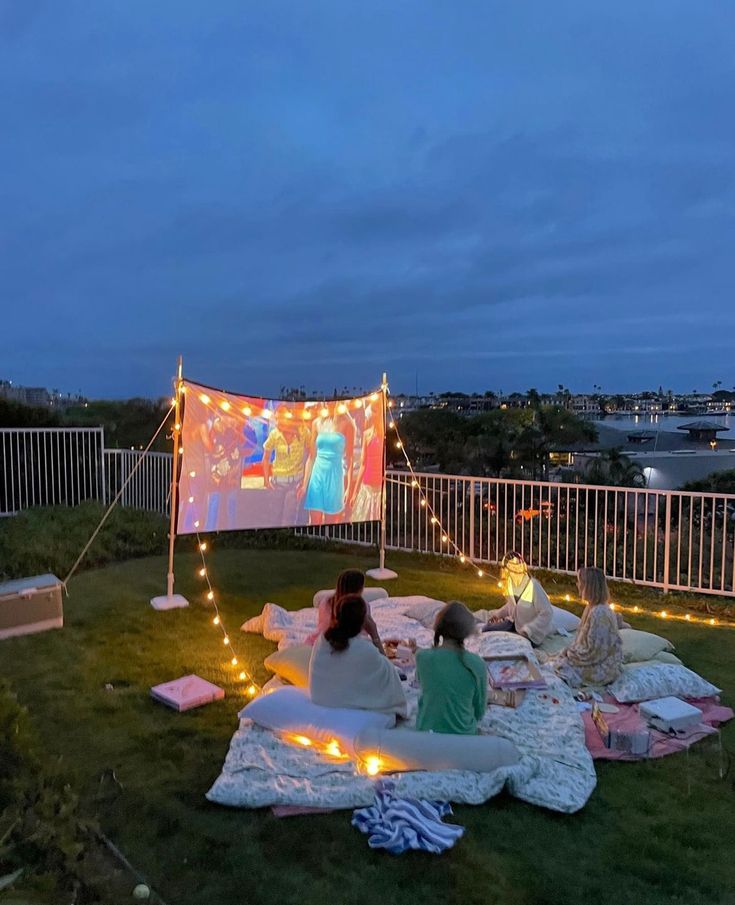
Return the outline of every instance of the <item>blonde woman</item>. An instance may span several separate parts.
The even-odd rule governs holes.
[[[506,602],[504,606],[493,612],[482,631],[505,631],[514,632],[525,637],[534,645],[539,645],[549,635],[553,633],[553,609],[546,593],[538,580],[529,575],[528,568],[521,554],[511,551],[503,559],[502,564]]]
[[[619,623],[617,615],[610,609],[608,585],[604,574],[601,569],[588,567],[579,570],[577,580],[579,595],[586,605],[574,638],[570,645],[559,654],[547,661],[562,679],[574,687],[585,685],[603,686],[611,683],[620,675],[622,664],[622,645],[618,627]]]

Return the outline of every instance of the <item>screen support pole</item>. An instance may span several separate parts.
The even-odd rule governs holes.
[[[384,434],[383,451],[383,477],[380,536],[379,568],[367,570],[366,575],[374,579],[385,580],[397,578],[397,573],[385,567],[386,527],[387,499],[387,435],[388,413],[388,390],[387,373],[383,372],[381,390]]]
[[[174,594],[174,548],[176,532],[176,525],[178,475],[180,456],[181,416],[181,405],[183,378],[183,358],[179,355],[176,376],[173,381],[175,406],[174,413],[172,474],[170,497],[169,547],[168,556],[167,591],[165,596],[154,597],[150,602],[152,607],[158,610],[164,610],[189,606],[188,602],[182,595]]]

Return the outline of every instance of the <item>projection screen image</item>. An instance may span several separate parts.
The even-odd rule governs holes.
[[[385,425],[381,393],[343,400],[287,402],[225,393],[185,380],[178,521],[178,534],[228,530],[358,522],[380,519],[382,507]]]

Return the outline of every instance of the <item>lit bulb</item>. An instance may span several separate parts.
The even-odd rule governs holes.
[[[205,577],[206,575],[206,567],[205,569],[204,567],[199,570],[199,574],[201,577]]]
[[[378,397],[379,399],[379,395],[376,391],[375,393],[371,394],[370,399],[372,401],[377,401]]]
[[[212,621],[215,626],[220,624],[220,618],[219,616],[215,616]]]
[[[236,666],[238,663],[238,661],[236,657],[233,657],[231,660],[231,664],[232,666]]]
[[[329,415],[329,411],[328,408],[324,407],[320,410],[320,413],[321,417],[325,418]]]
[[[502,581],[499,580],[497,583],[498,588],[502,588],[503,584]]]
[[[179,447],[179,455],[183,455],[184,450],[183,447]]]
[[[709,624],[711,625],[715,625],[716,624],[716,620],[714,618],[710,618],[709,620]]]
[[[616,604],[612,602],[609,605],[610,609],[614,611],[616,608]]]
[[[442,538],[442,542],[445,543],[448,541],[448,537],[445,535],[443,535]]]
[[[336,740],[331,740],[326,746],[325,751],[328,755],[337,758],[343,757],[339,744]]]
[[[177,423],[175,423],[174,427],[176,431],[180,431],[181,429],[181,425],[178,421]]]
[[[368,775],[373,776],[377,775],[380,771],[381,763],[379,757],[375,756],[371,756],[366,759],[365,763],[366,771]]]
[[[340,414],[344,414],[348,411],[347,407],[344,403],[340,403],[337,407],[337,412]]]
[[[195,478],[196,476],[196,472],[192,470],[192,471],[189,472],[189,477],[191,478]]]
[[[172,405],[175,405],[176,403],[176,398],[171,398],[170,402],[171,402]]]
[[[421,505],[422,507],[426,507],[427,504],[425,499],[421,499]]]
[[[478,577],[482,577],[484,574],[483,570],[482,569],[478,569],[477,572]]]
[[[203,542],[199,544],[199,550],[202,552],[206,551],[207,547],[207,546],[206,542]]]
[[[633,612],[638,613],[639,611],[639,606],[637,605],[636,604],[633,608]]]
[[[388,407],[391,408],[392,408],[394,404],[393,400],[389,400],[388,403]]]
[[[211,601],[212,600],[214,599],[214,595],[213,591],[209,591],[207,594],[207,599]]]
[[[201,394],[199,397],[200,402],[201,402],[206,405],[210,403],[211,401],[210,397],[209,396],[205,394]]]
[[[398,450],[399,449],[402,447],[402,443],[399,441],[398,440],[395,444],[395,446]]]
[[[251,407],[246,405],[247,406],[243,406],[242,410],[242,414],[246,416],[246,417],[251,415],[252,411]]]
[[[430,522],[431,520],[431,524],[436,524],[438,520],[437,519],[436,517],[432,516]]]
[[[660,612],[660,617],[665,619],[668,615],[667,611],[664,610]]]
[[[389,423],[389,428],[391,429],[395,429],[395,423],[392,419]]]
[[[189,504],[194,502],[194,498],[195,497],[191,496],[188,499]]]
[[[354,408],[360,408],[364,405],[362,399],[358,398],[353,401]]]
[[[226,646],[228,646],[230,644],[230,640],[228,636],[225,636],[223,640],[223,644]]]
[[[311,412],[305,409],[302,413],[302,418],[305,420],[310,420],[311,418]]]
[[[293,417],[293,413],[289,410],[287,410],[285,414],[285,417],[288,419],[292,419]]]
[[[690,614],[687,613],[684,618],[687,621],[691,621],[691,617]]]
[[[418,487],[418,481],[414,480],[412,480],[411,485],[413,487]]]
[[[221,407],[223,411],[228,412],[231,407],[231,406],[229,402],[230,401],[224,400],[220,402],[220,407]]]
[[[571,598],[569,594],[566,594],[564,598],[566,602],[570,602]]]
[[[198,520],[197,519],[194,523],[194,527],[197,528],[199,528],[200,524],[200,521]]]
[[[246,672],[242,671],[239,674],[239,679],[244,681],[247,677],[247,676]]]
[[[301,745],[305,747],[308,747],[312,745],[311,741],[308,737],[301,735],[294,735],[293,739],[296,743]]]
[[[460,558],[460,562],[463,563],[466,561],[466,557],[463,555],[461,555]]]
[[[251,697],[255,696],[257,692],[257,688],[254,684],[250,684],[246,690],[246,693]]]

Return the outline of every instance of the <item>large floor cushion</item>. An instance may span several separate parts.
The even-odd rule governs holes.
[[[432,771],[463,770],[485,773],[518,763],[520,756],[515,745],[509,740],[494,735],[452,735],[405,729],[381,730],[370,727],[362,731],[355,740],[355,753],[364,762],[368,763],[370,758],[377,758],[381,772],[424,770]]]
[[[640,665],[624,665],[621,676],[607,689],[619,703],[639,702],[667,696],[690,698],[710,697],[719,694],[721,690],[691,670],[681,665],[657,662]]]
[[[305,690],[294,687],[284,687],[259,697],[247,705],[239,714],[240,718],[247,718],[264,728],[277,732],[297,744],[313,744],[325,747],[336,741],[343,752],[353,754],[355,741],[359,733],[367,729],[387,729],[395,725],[395,716],[364,710],[324,707],[313,704]]]
[[[574,634],[580,622],[580,617],[569,611],[552,604],[553,617],[552,618],[552,626],[554,631],[560,634]]]

